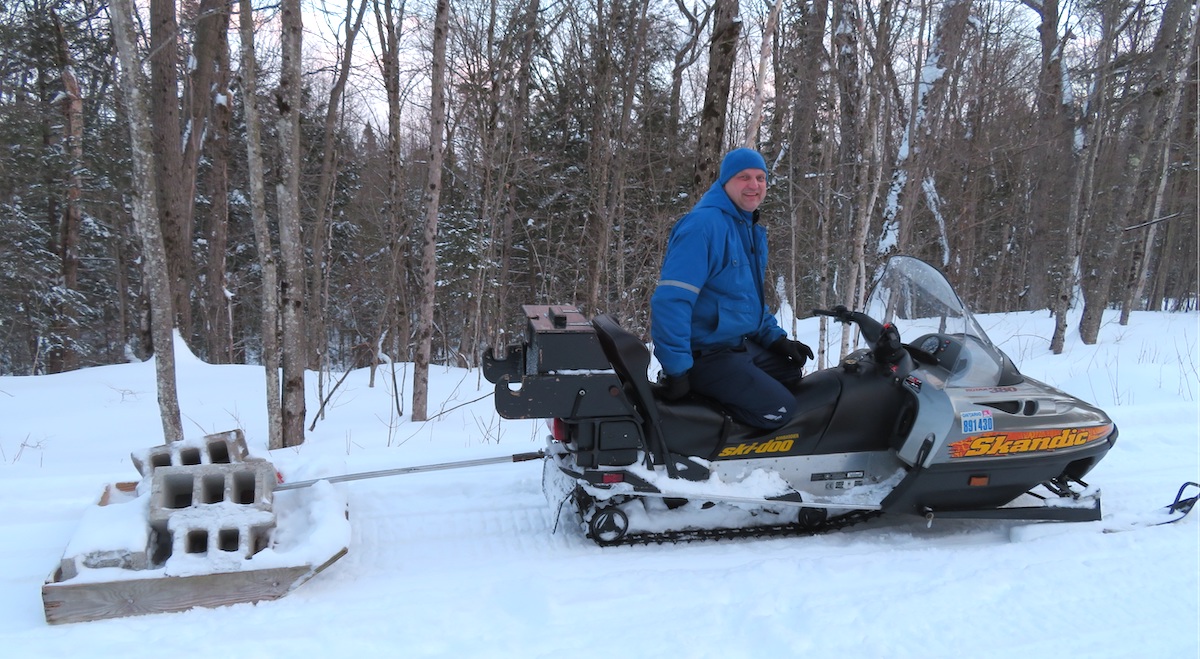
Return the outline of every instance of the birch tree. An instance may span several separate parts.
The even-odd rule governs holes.
[[[140,61],[135,47],[136,41],[132,18],[134,14],[132,0],[113,0],[109,12],[120,63],[121,87],[128,106],[134,175],[131,195],[134,223],[143,248],[143,279],[149,291],[151,310],[151,333],[153,341],[159,407],[165,441],[170,442],[183,440],[183,433],[176,385],[175,370],[172,301],[168,284],[166,254],[159,224],[156,196],[157,169],[152,142],[149,113],[143,91]]]
[[[281,67],[279,83],[275,93],[276,123],[280,147],[278,168],[280,180],[276,187],[279,216],[280,249],[283,267],[280,289],[282,312],[282,434],[285,447],[303,444],[306,407],[305,397],[306,339],[304,328],[305,312],[305,274],[300,221],[300,134],[302,23],[300,0],[281,0]]]
[[[837,117],[839,141],[834,169],[835,182],[835,206],[831,213],[834,219],[834,226],[843,230],[848,229],[851,236],[860,235],[859,222],[863,221],[860,192],[864,183],[861,166],[863,137],[862,114],[863,85],[859,62],[860,54],[859,36],[860,22],[857,3],[853,0],[834,0],[832,18],[833,73],[837,87],[838,108]],[[857,308],[861,280],[856,274],[865,270],[863,245],[851,243],[840,282],[842,289],[837,296],[851,307]],[[848,325],[843,328],[841,353],[848,352],[851,336]]]
[[[402,215],[401,202],[401,142],[404,137],[401,130],[401,117],[403,90],[400,69],[400,53],[402,30],[406,17],[406,4],[404,0],[384,0],[373,4],[379,52],[376,62],[385,89],[387,131],[386,138],[387,168],[384,196],[380,216],[387,246],[387,275],[378,317],[374,319],[374,336],[369,337],[376,348],[372,353],[370,364],[370,383],[373,387],[384,338],[391,335],[393,344],[399,349],[406,349],[409,336],[409,296],[404,294],[405,268],[405,256],[408,252],[407,225]],[[397,394],[398,408],[400,398]]]
[[[263,362],[265,374],[266,400],[268,423],[268,447],[273,450],[284,447],[282,412],[282,389],[280,380],[279,319],[279,287],[276,261],[266,211],[264,171],[259,111],[257,105],[257,68],[252,0],[239,0],[239,30],[241,46],[241,86],[246,124],[246,143],[251,212],[258,258],[262,273],[262,318],[261,325]]]
[[[442,184],[443,144],[446,123],[445,112],[445,78],[449,17],[449,0],[437,0],[433,37],[431,72],[431,108],[429,142],[428,182],[425,194],[426,215],[423,234],[420,279],[421,292],[418,318],[413,383],[413,420],[419,422],[428,420],[428,377],[431,357],[437,270],[437,232],[439,205]]]
[[[913,253],[914,211],[918,203],[918,190],[925,192],[927,207],[936,212],[939,202],[935,185],[932,156],[938,145],[950,143],[941,125],[946,101],[949,96],[947,87],[954,82],[947,72],[956,68],[962,53],[963,34],[967,28],[972,6],[971,0],[948,0],[942,7],[928,59],[917,61],[912,109],[901,142],[897,164],[884,210],[885,226],[884,245],[893,244],[900,253]],[[949,263],[949,242],[945,229],[942,225],[936,233],[941,249],[940,265],[945,266]]]

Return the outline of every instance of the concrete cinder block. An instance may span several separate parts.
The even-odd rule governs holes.
[[[150,566],[149,553],[150,531],[145,522],[147,505],[147,498],[137,496],[136,483],[122,482],[107,485],[96,506],[86,509],[79,523],[79,529],[68,545],[60,562],[61,579],[71,579],[85,568],[118,568],[132,570],[144,570]],[[106,545],[100,548],[93,544],[95,538],[104,538]]]
[[[207,435],[197,440],[186,439],[130,453],[135,467],[144,478],[152,475],[154,470],[161,467],[184,466],[195,466],[213,464],[231,464],[251,460],[243,433],[240,429]]]
[[[196,516],[182,515],[172,517],[168,523],[172,557],[202,557],[217,560],[232,557],[247,559],[268,546],[275,526],[275,515],[269,511],[255,510],[244,510],[236,515],[204,518]]]
[[[265,547],[274,528],[273,495],[275,481],[274,465],[264,460],[250,459],[241,463],[161,467],[155,469],[152,476],[148,516],[152,547],[151,562],[158,565],[181,553],[214,556],[239,555],[245,559]]]
[[[275,473],[273,466],[265,460],[252,460],[240,463],[155,468],[152,479],[149,515],[151,527],[164,528],[165,520],[183,510],[194,509],[225,503],[268,511],[272,510]]]
[[[81,567],[92,568],[118,568],[128,570],[144,570],[150,568],[149,554],[146,549],[133,550],[123,549],[116,550],[94,550],[78,556],[65,556],[60,560],[61,580],[71,579],[78,575]]]

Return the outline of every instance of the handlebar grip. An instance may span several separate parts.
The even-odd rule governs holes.
[[[844,323],[853,322],[855,318],[855,314],[843,305],[838,305],[831,309],[812,309],[813,315],[825,316],[834,318]]]

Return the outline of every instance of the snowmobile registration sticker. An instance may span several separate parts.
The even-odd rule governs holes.
[[[992,414],[990,410],[982,410],[978,411],[966,411],[961,414],[961,432],[964,434],[971,434],[992,431],[994,428]]]

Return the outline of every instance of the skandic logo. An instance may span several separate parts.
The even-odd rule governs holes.
[[[962,458],[1016,454],[1040,451],[1051,451],[1080,446],[1107,436],[1111,431],[1111,424],[1086,428],[1004,433],[997,433],[966,438],[950,444],[950,458]]]

